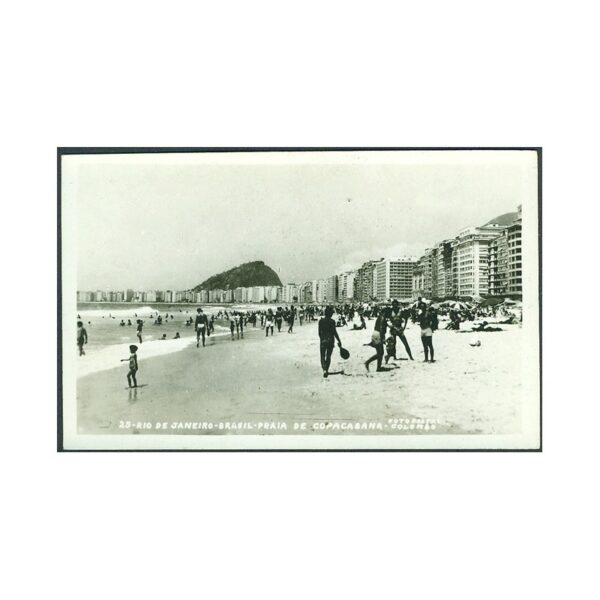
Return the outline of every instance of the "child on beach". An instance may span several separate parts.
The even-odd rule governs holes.
[[[88,343],[88,339],[87,332],[83,325],[83,321],[77,321],[77,345],[79,349],[79,356],[85,355],[85,351],[83,349],[83,345]]]
[[[129,362],[129,370],[127,374],[128,387],[137,387],[136,372],[137,374],[138,366],[137,357],[136,353],[138,348],[136,345],[130,345],[130,357],[127,359],[121,359],[121,362]]]
[[[390,359],[397,360],[396,353],[396,342],[395,337],[397,337],[393,334],[386,339],[386,351],[385,364],[387,365]]]
[[[137,336],[140,343],[141,345],[142,341],[142,337],[143,321],[140,319],[138,319],[137,322]]]

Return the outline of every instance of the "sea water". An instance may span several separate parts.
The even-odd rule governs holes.
[[[266,310],[271,305],[196,305],[105,303],[78,303],[75,318],[83,323],[88,335],[88,343],[84,346],[85,356],[78,357],[78,377],[104,370],[122,366],[121,359],[127,359],[129,355],[129,346],[135,344],[138,348],[138,361],[181,350],[190,345],[196,343],[196,334],[194,324],[197,308],[202,308],[204,313],[209,317],[223,311],[239,311]],[[224,319],[215,319],[213,336],[220,337],[231,335],[228,321]],[[137,336],[137,319],[143,320],[141,345]],[[162,317],[162,324],[158,324],[158,316]],[[74,347],[77,340],[73,340]],[[192,323],[188,324],[191,317]],[[176,333],[180,336],[177,340]]]

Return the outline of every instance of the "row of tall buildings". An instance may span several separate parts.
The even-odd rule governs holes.
[[[410,301],[420,297],[440,299],[462,297],[474,298],[492,296],[522,296],[521,206],[516,213],[512,214],[507,223],[501,219],[479,227],[469,227],[459,232],[457,236],[439,242],[427,250],[419,259],[407,258],[370,260],[364,263],[360,268],[327,278],[325,287],[327,302],[382,301],[394,299]]]
[[[412,297],[443,298],[449,297],[522,296],[522,276],[521,207],[519,206],[516,216],[509,224],[492,223],[479,227],[470,227],[463,230],[454,238],[442,241],[426,250],[415,266],[412,278]]]
[[[361,267],[322,279],[276,286],[261,286],[196,291],[135,291],[131,290],[78,292],[78,302],[133,302],[144,303],[159,302],[172,303],[185,302],[202,304],[211,303],[336,303],[382,301],[393,299],[408,301],[421,297],[440,299],[451,297],[521,296],[522,289],[521,206],[513,219],[507,223],[493,221],[483,226],[465,228],[455,237],[441,241],[430,248],[418,259],[409,257],[366,261]]]
[[[258,303],[267,302],[288,301],[287,298],[296,293],[293,286],[265,286],[256,286],[224,290],[222,289],[195,291],[191,290],[177,291],[168,290],[164,291],[155,290],[137,291],[130,289],[122,291],[77,291],[77,302],[106,302],[161,303],[196,303],[200,304],[211,303],[254,302]]]

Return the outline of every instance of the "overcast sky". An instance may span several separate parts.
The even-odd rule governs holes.
[[[362,264],[366,259],[419,255],[427,246],[457,234],[464,227],[481,224],[502,213],[514,211],[520,203],[536,201],[536,155],[524,152],[434,152],[350,153],[304,153],[125,155],[70,157],[63,158],[63,198],[76,206],[78,289],[188,289],[214,274],[248,261],[262,260],[278,273],[283,283],[322,278]]]

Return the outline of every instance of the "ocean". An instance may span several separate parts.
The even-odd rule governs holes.
[[[88,336],[88,343],[84,346],[85,356],[77,357],[79,377],[95,372],[120,366],[120,359],[129,357],[129,345],[134,344],[138,346],[138,360],[178,351],[196,342],[196,335],[193,323],[187,326],[186,322],[195,317],[197,308],[201,308],[209,317],[221,311],[240,311],[265,310],[272,306],[263,304],[225,305],[153,304],[107,303],[78,303],[76,317],[83,322]],[[230,335],[229,323],[225,320],[216,319],[212,336],[219,337]],[[137,319],[143,320],[142,345],[137,338]],[[158,315],[162,317],[162,324],[156,324]],[[175,339],[176,332],[180,334],[180,339]],[[72,340],[75,347],[77,340]]]

